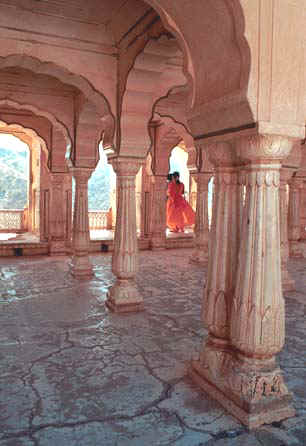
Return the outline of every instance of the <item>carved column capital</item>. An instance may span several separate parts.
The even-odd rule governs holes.
[[[198,192],[200,188],[202,190],[204,189],[208,189],[208,186],[209,182],[213,175],[213,172],[200,172],[196,174],[194,174],[194,178],[197,184],[197,188]]]
[[[293,141],[292,148],[288,157],[284,160],[283,165],[284,166],[289,167],[292,169],[296,170],[300,167],[302,159],[302,149],[301,140]]]
[[[295,141],[296,140],[277,135],[251,135],[239,138],[235,142],[236,151],[237,157],[247,163],[269,164],[282,162],[289,155]]]
[[[209,159],[209,152],[208,147],[209,149],[210,144],[207,143],[202,141],[198,141],[194,144],[196,145],[197,153],[197,159],[196,163],[198,172],[211,171],[213,171],[213,166]]]
[[[146,160],[142,158],[126,157],[115,157],[117,158],[113,158],[109,159],[110,164],[113,166],[115,172],[118,176],[135,177],[139,170],[142,165],[145,165]]]
[[[280,181],[281,187],[284,186],[286,186],[289,182],[289,181],[294,173],[294,170],[290,168],[284,167],[282,167],[280,171]]]
[[[81,184],[87,185],[88,181],[90,178],[93,172],[93,169],[76,167],[72,167],[71,169],[70,167],[70,172],[71,172],[75,180],[79,182]]]
[[[63,186],[62,185],[65,179],[65,174],[59,173],[51,173],[50,175],[50,179],[52,183],[55,187],[59,186]]]
[[[225,142],[211,143],[205,146],[205,150],[207,153],[208,158],[211,164],[215,167],[230,167],[238,165],[238,160],[236,154],[234,144],[230,141]]]
[[[289,185],[292,190],[298,190],[302,188],[303,187],[304,179],[300,177],[293,176],[288,182]]]

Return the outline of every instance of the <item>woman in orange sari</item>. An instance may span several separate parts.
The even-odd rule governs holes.
[[[192,226],[195,222],[195,214],[188,202],[187,202],[183,196],[184,192],[184,184],[179,181],[179,172],[173,172],[172,177],[168,177],[170,181],[169,182],[167,192],[168,197],[167,204],[167,225],[171,232],[184,232],[185,226]]]

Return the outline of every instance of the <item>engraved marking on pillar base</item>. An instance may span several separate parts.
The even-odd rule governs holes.
[[[269,424],[295,416],[295,409],[290,404],[292,397],[290,393],[278,398],[271,398],[267,397],[265,402],[262,398],[259,403],[253,403],[250,406],[252,410],[248,411],[241,408],[225,391],[225,390],[217,388],[215,384],[208,381],[206,377],[201,372],[201,366],[200,361],[191,361],[191,366],[189,367],[188,374],[195,383],[210,396],[217,401],[232,415],[236,417],[239,421],[250,429],[254,429],[264,424]]]

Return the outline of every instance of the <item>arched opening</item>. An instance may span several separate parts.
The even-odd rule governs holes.
[[[99,161],[88,183],[88,201],[89,219],[90,235],[91,239],[106,239],[113,238],[113,231],[115,226],[116,210],[116,175],[112,166],[108,163],[106,154],[101,141],[99,147]]]
[[[169,173],[172,173],[176,171],[180,173],[180,180],[183,184],[184,182],[185,197],[188,202],[189,197],[190,183],[190,175],[189,170],[187,165],[188,159],[188,153],[180,147],[177,146],[172,149],[171,154],[169,158],[169,169],[170,167]]]
[[[30,166],[30,153],[29,146],[24,142],[12,134],[6,133],[0,133],[0,167],[1,171],[0,182],[0,240],[7,240],[16,237],[17,234],[26,230],[25,225],[25,211],[29,206],[29,186],[30,180],[29,176]]]
[[[169,158],[169,173],[179,172],[180,181],[184,186],[184,197],[186,201],[190,203],[190,186],[191,178],[190,173],[188,167],[188,152],[178,145],[171,150]],[[193,225],[186,224],[186,225],[182,234],[181,232],[172,234],[173,231],[170,230],[168,226],[166,229],[166,236],[168,237],[172,236],[179,237],[183,235],[189,234],[193,233]]]

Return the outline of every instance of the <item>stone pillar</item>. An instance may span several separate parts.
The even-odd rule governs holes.
[[[229,344],[229,321],[235,284],[238,254],[239,236],[238,214],[237,210],[238,200],[238,187],[237,170],[235,166],[235,155],[232,145],[228,143],[218,143],[205,147],[215,168],[212,218],[210,232],[209,248],[208,271],[202,306],[202,316],[205,326],[209,331],[209,335],[203,349],[201,357],[210,356],[209,351],[216,344],[218,348]],[[203,365],[203,360],[193,362],[191,375],[198,383],[199,371]]]
[[[281,260],[281,265],[282,287],[283,291],[289,291],[294,289],[294,280],[290,277],[287,266],[289,255],[288,228],[288,219],[287,186],[288,182],[292,175],[292,170],[287,168],[282,168],[280,172],[279,204],[280,206],[280,238]]]
[[[75,167],[70,170],[75,180],[75,197],[74,204],[73,227],[72,233],[73,233],[72,241],[73,255],[71,265],[71,274],[77,278],[84,279],[88,279],[92,277],[93,273],[92,266],[89,257],[90,234],[89,229],[88,202],[88,181],[92,173],[92,169]]]
[[[114,285],[109,289],[106,304],[111,311],[118,312],[133,312],[143,310],[143,299],[136,286],[135,277],[138,270],[138,247],[136,221],[136,209],[135,182],[136,174],[143,163],[143,159],[124,157],[118,157],[110,160],[117,175],[117,213],[112,262],[112,270],[117,279]]]
[[[151,246],[152,250],[162,250],[166,248],[166,214],[167,192],[167,183],[165,175],[152,175],[153,190],[152,205],[151,210],[152,214],[151,227]]]
[[[299,242],[300,240],[301,227],[300,226],[300,206],[301,196],[300,192],[303,185],[303,181],[301,178],[293,177],[289,182],[289,200],[288,223],[289,251],[290,257],[297,258],[302,258],[303,256],[302,250]]]
[[[192,171],[194,170],[189,169],[190,174],[189,191],[189,203],[193,210],[196,212],[197,202],[197,172]]]
[[[212,176],[212,173],[199,173],[197,174],[193,174],[193,177],[197,184],[196,214],[195,227],[194,231],[195,233],[195,248],[191,256],[190,261],[196,263],[203,264],[207,264],[208,260],[209,228],[208,215],[208,185],[210,180]]]
[[[300,220],[300,225],[301,229],[300,230],[301,235],[301,239],[304,243],[306,239],[306,178],[305,176],[301,179],[303,179],[303,184],[301,190],[301,201]]]
[[[246,196],[242,227],[237,274],[235,279],[236,285],[233,295],[227,291],[228,300],[222,288],[211,294],[212,306],[211,317],[206,319],[209,335],[199,360],[192,362],[192,375],[201,387],[218,401],[244,424],[251,428],[293,416],[295,412],[290,405],[291,397],[284,383],[280,369],[275,363],[275,355],[282,349],[284,341],[284,301],[282,295],[281,274],[279,209],[279,173],[282,159],[290,153],[291,142],[284,137],[258,135],[239,139],[236,144],[238,156],[246,159]],[[235,252],[231,257],[231,261],[236,265],[231,268],[236,269],[237,257]],[[209,302],[204,303],[203,309],[209,314]],[[223,272],[222,261],[220,257],[218,270]],[[219,253],[215,242],[212,251]]]
[[[50,214],[49,239],[49,255],[66,255],[66,231],[65,233],[66,224],[64,188],[64,184],[66,179],[66,175],[62,173],[50,173],[51,187],[51,210]]]
[[[245,192],[246,176],[244,166],[239,167],[238,176],[238,182],[239,186],[238,197],[238,204],[239,202],[238,209],[238,217],[239,227],[241,230],[242,226],[243,214],[245,199]]]

